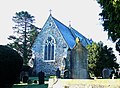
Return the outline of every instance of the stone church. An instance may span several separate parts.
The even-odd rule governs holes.
[[[34,62],[34,67],[33,67],[35,72],[37,73],[41,71],[45,72],[45,75],[55,75],[56,73],[56,69],[57,71],[58,67],[61,72],[61,75],[63,75],[66,70],[69,72],[69,78],[85,78],[87,77],[83,75],[87,75],[87,51],[86,46],[89,44],[91,44],[91,41],[85,37],[72,27],[69,24],[69,27],[68,27],[61,22],[55,18],[50,14],[46,22],[39,33],[33,45],[32,50]]]

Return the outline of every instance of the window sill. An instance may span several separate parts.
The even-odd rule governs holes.
[[[44,60],[44,62],[55,62],[55,60]]]

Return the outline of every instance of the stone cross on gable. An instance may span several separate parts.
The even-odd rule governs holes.
[[[50,15],[52,11],[50,8],[49,12],[50,10]]]
[[[71,27],[71,21],[69,21],[69,27]]]

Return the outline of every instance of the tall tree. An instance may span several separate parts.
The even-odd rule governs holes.
[[[116,50],[119,51],[120,54],[120,0],[97,0],[97,1],[100,5],[102,9],[102,13],[101,11],[100,16],[103,18],[101,19],[103,22],[103,26],[105,31],[108,31],[108,35],[109,39],[113,39],[111,40],[116,43]]]
[[[95,76],[97,77],[102,75],[102,70],[105,68],[112,68],[110,69],[116,68],[117,70],[118,66],[118,63],[117,65],[116,60],[117,60],[114,54],[113,55],[113,51],[112,48],[109,48],[105,45],[104,47],[102,42],[97,43],[99,44],[95,43],[92,43],[92,45],[89,45],[87,46],[89,54],[88,55],[88,64],[89,72]]]
[[[12,19],[15,24],[14,28],[13,26],[14,34],[14,35],[9,36],[9,37],[8,39],[13,41],[14,42],[7,45],[12,46],[10,47],[15,48],[18,52],[19,50],[19,52],[23,57],[23,61],[24,65],[27,65],[29,59],[31,55],[31,47],[33,43],[35,38],[38,33],[37,29],[40,29],[38,28],[33,25],[34,21],[35,21],[34,16],[32,16],[26,11],[22,11],[20,12],[16,12],[15,17],[14,15]]]

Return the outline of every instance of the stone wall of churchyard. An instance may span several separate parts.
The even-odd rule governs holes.
[[[33,53],[35,56],[35,65],[34,69],[36,70],[36,74],[37,73],[41,71],[45,72],[45,74],[55,75],[55,71],[58,70],[56,69],[61,67],[61,65],[62,59],[67,55],[67,51],[68,47],[64,39],[63,38],[63,37],[59,31],[58,30],[58,29],[51,18],[49,18],[45,25],[38,36],[35,42],[32,50],[34,51]],[[51,62],[44,62],[44,52],[45,40],[49,37],[52,36],[55,40],[55,55],[54,53],[55,57],[55,61]],[[62,47],[65,46],[67,47]]]
[[[120,80],[118,79],[49,79],[49,83],[48,88],[120,88]]]

